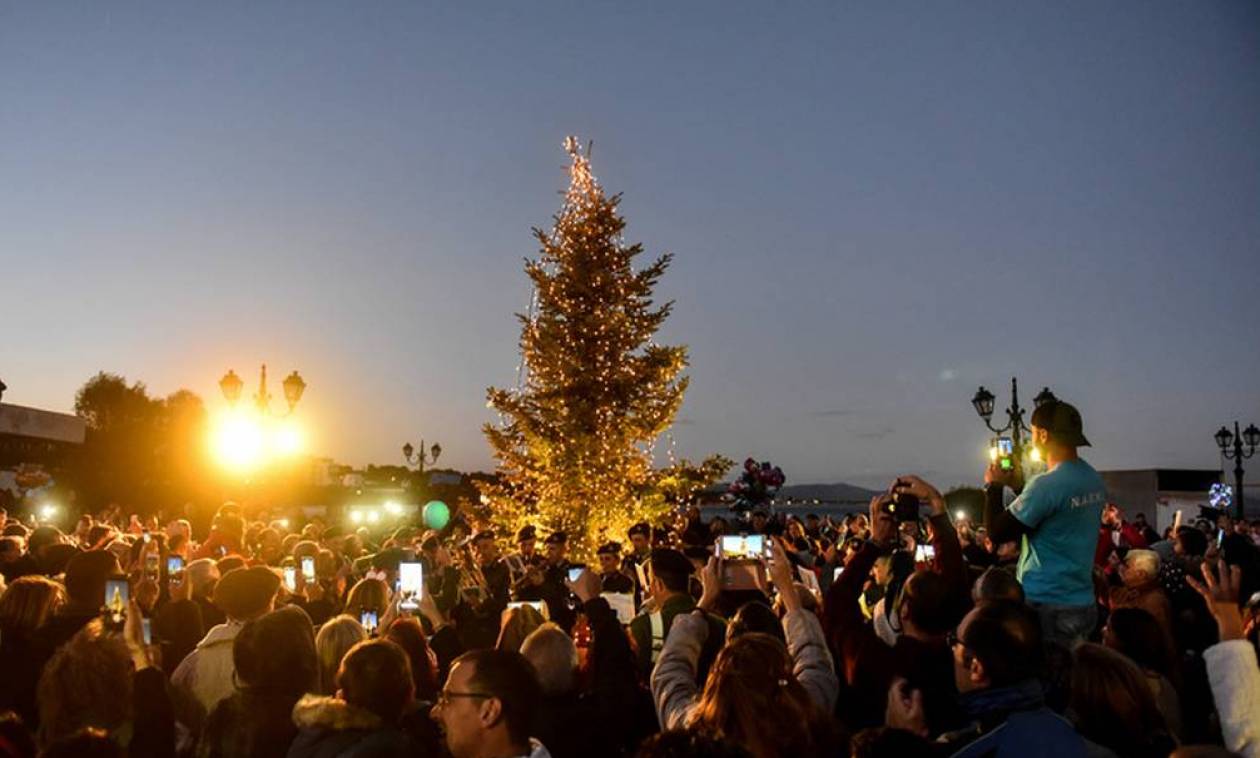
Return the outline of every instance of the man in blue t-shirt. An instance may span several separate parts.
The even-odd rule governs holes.
[[[1090,636],[1098,620],[1092,577],[1093,560],[1102,511],[1107,498],[1104,484],[1099,474],[1076,453],[1078,447],[1091,445],[1084,436],[1080,413],[1068,403],[1053,399],[1037,407],[1031,418],[1032,441],[1042,452],[1048,471],[1031,479],[1024,488],[1019,467],[1007,472],[992,464],[986,474],[986,527],[995,544],[1011,541],[1022,542],[1017,574],[1030,606],[1037,610],[1041,620],[1045,639],[1069,646]],[[1007,509],[1002,508],[1003,486],[1009,486],[1019,495]]]

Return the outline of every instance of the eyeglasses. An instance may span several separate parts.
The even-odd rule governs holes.
[[[443,689],[438,694],[436,701],[436,705],[444,707],[450,704],[452,700],[461,698],[482,699],[487,699],[497,697],[488,693],[466,692],[453,692]]]

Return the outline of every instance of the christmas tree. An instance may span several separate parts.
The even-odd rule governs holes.
[[[484,490],[494,520],[509,534],[526,523],[568,533],[573,555],[590,556],[601,541],[624,538],[627,528],[638,521],[658,521],[672,506],[654,490],[658,476],[652,466],[651,444],[671,425],[687,388],[685,347],[657,345],[652,339],[671,311],[672,303],[654,304],[652,291],[672,260],[668,253],[636,271],[634,262],[643,251],[641,244],[626,244],[621,236],[626,223],[618,213],[619,195],[606,196],[591,171],[589,156],[571,136],[564,145],[572,160],[569,187],[551,230],[534,229],[541,255],[525,264],[535,292],[528,314],[521,314],[521,372],[516,389],[489,389],[489,405],[500,413],[500,422],[484,428],[498,462],[499,483]]]

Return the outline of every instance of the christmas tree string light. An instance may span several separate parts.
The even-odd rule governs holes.
[[[569,185],[550,231],[533,230],[541,252],[524,267],[533,286],[527,314],[521,314],[520,363],[515,389],[488,389],[488,405],[498,413],[499,424],[486,424],[484,431],[497,461],[498,484],[483,488],[492,516],[505,534],[528,524],[569,533],[571,553],[587,558],[604,539],[621,539],[634,522],[660,520],[681,495],[663,493],[660,485],[664,473],[653,470],[651,452],[654,441],[671,426],[688,387],[686,346],[662,346],[651,339],[671,313],[672,303],[654,304],[652,291],[672,260],[667,253],[637,271],[633,265],[643,246],[623,242],[624,220],[618,213],[619,195],[606,196],[591,170],[589,146],[584,152],[576,138],[568,137],[563,145],[570,158]],[[671,443],[671,482],[686,481],[692,492],[720,476],[730,462],[715,456],[697,469],[684,461],[674,462]],[[689,467],[689,475],[677,476],[677,467]]]

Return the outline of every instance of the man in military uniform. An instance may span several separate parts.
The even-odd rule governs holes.
[[[621,570],[620,565],[622,548],[619,542],[607,542],[599,547],[597,552],[600,568],[599,574],[603,592],[623,594],[632,594],[635,590],[635,581]]]
[[[506,561],[500,557],[493,530],[481,530],[472,537],[471,543],[478,569],[484,582],[481,586],[482,591],[477,598],[469,598],[455,608],[453,613],[462,643],[467,649],[488,648],[494,647],[499,631],[501,613],[508,606],[510,586],[510,572]]]
[[[642,603],[646,588],[643,578],[651,551],[651,529],[647,523],[641,522],[631,527],[628,531],[628,535],[633,551],[622,560],[621,570],[635,582],[634,590],[636,606]]]
[[[638,668],[644,681],[648,680],[675,617],[696,610],[697,604],[689,592],[689,581],[694,569],[690,560],[678,550],[659,548],[651,551],[647,564],[648,594],[652,609],[635,617],[630,625],[631,636],[637,649]],[[707,676],[708,669],[725,642],[726,622],[718,616],[705,613],[710,629],[701,652],[698,681],[702,683]]]
[[[526,576],[530,569],[542,565],[542,556],[538,555],[535,548],[536,544],[536,530],[534,526],[528,525],[518,530],[516,537],[518,551],[507,556],[504,560],[508,568],[511,586],[514,592],[516,587]]]

